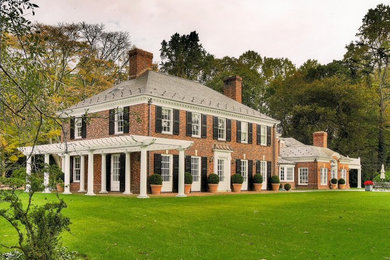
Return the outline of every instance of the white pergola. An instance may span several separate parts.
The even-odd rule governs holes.
[[[125,162],[125,189],[124,194],[131,194],[130,189],[130,152],[141,152],[140,165],[140,193],[138,198],[148,198],[147,191],[147,151],[170,150],[178,150],[179,154],[179,178],[178,197],[185,197],[184,190],[184,172],[185,150],[190,147],[193,143],[192,141],[179,140],[146,136],[129,135],[125,136],[119,136],[103,138],[59,143],[18,148],[27,158],[26,171],[29,176],[31,172],[32,155],[45,155],[44,163],[49,165],[49,158],[50,154],[56,154],[62,157],[62,170],[64,173],[64,194],[71,194],[70,189],[70,156],[80,156],[80,188],[79,192],[85,192],[84,188],[84,184],[85,155],[88,155],[88,182],[86,195],[95,195],[93,190],[94,182],[94,154],[100,154],[102,158],[101,169],[101,189],[100,193],[107,193],[106,188],[106,154],[115,153],[125,153],[126,157]],[[44,181],[45,187],[45,192],[50,192],[48,186],[49,178],[49,174],[45,172]],[[30,185],[26,185],[27,191]]]

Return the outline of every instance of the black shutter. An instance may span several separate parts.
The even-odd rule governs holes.
[[[76,118],[72,117],[70,119],[70,140],[73,140],[75,136],[75,119]]]
[[[125,154],[120,154],[120,173],[119,177],[120,183],[120,192],[124,192],[125,190]]]
[[[111,190],[111,154],[107,154],[106,157],[106,190],[109,191]]]
[[[113,135],[115,132],[115,109],[111,109],[110,111],[109,109],[109,135]]]
[[[72,156],[70,156],[70,183],[74,182],[73,181],[74,164],[74,157]]]
[[[236,132],[237,130],[236,135],[236,140],[239,144],[241,141],[241,122],[237,120],[236,123],[236,127],[237,129]]]
[[[128,106],[126,107],[124,107],[123,110],[124,123],[123,130],[124,133],[129,133],[130,127],[130,107]]]
[[[202,113],[201,118],[201,137],[203,138],[207,138],[207,115],[203,115]]]
[[[83,117],[82,115],[82,138],[86,138],[87,134],[86,118],[85,114]]]
[[[267,127],[267,146],[271,146],[271,127]]]
[[[272,165],[271,161],[267,161],[267,187],[269,190],[272,189],[271,179],[272,169]]]
[[[201,160],[201,192],[207,192],[208,188],[207,178],[208,176],[207,177],[208,166],[207,168],[208,158],[206,157],[202,157]]]
[[[156,106],[155,121],[155,132],[157,133],[161,133],[162,131],[162,107],[158,106]]]
[[[213,117],[213,139],[218,140],[218,117]]]
[[[187,111],[186,114],[186,136],[192,136],[192,112]]]
[[[186,156],[185,159],[185,172],[191,173],[191,156]]]
[[[231,140],[231,121],[230,119],[226,119],[226,141],[230,142]]]
[[[260,162],[258,159],[256,162],[256,174],[260,174]]]
[[[178,182],[179,166],[179,156],[177,155],[173,155],[173,192],[178,192]]]
[[[180,110],[178,110],[174,109],[173,112],[173,134],[175,135],[179,135],[180,131]]]
[[[160,174],[161,176],[161,154],[159,154],[155,153],[154,156],[154,174]]]
[[[252,144],[253,136],[253,128],[252,123],[248,123],[248,144]]]
[[[252,190],[253,182],[253,162],[252,160],[248,160],[248,190]]]
[[[257,138],[256,140],[256,144],[259,145],[261,144],[261,127],[260,125],[256,125],[256,134]]]
[[[241,160],[240,159],[236,159],[236,174],[241,174]]]

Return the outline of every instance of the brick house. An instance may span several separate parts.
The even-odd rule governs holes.
[[[358,188],[361,188],[361,171],[360,158],[352,158],[343,156],[327,147],[327,138],[328,136],[326,132],[321,131],[313,133],[313,145],[306,145],[293,138],[279,138],[280,150],[278,163],[279,167],[279,176],[282,184],[286,183],[290,183],[293,188],[300,189],[329,189],[330,185],[330,181],[333,177],[337,179],[344,178],[349,189],[350,175],[351,170],[357,170]]]
[[[224,94],[215,91],[199,83],[157,72],[151,70],[153,54],[139,49],[135,49],[129,52],[130,67],[128,80],[81,102],[59,113],[60,117],[64,119],[65,130],[61,143],[35,146],[33,151],[31,147],[20,148],[26,154],[44,154],[48,164],[50,154],[59,154],[62,159],[62,168],[65,175],[65,195],[74,192],[85,192],[89,195],[111,192],[136,193],[141,198],[148,198],[147,176],[154,173],[161,174],[163,181],[162,192],[177,192],[179,196],[184,196],[184,172],[190,172],[193,177],[192,191],[207,192],[207,177],[211,172],[220,176],[219,191],[231,191],[231,174],[239,173],[244,176],[243,190],[252,190],[252,177],[256,173],[262,174],[264,179],[263,189],[267,189],[267,179],[278,172],[279,143],[276,132],[276,125],[280,122],[242,104],[242,80],[238,75],[225,79]],[[27,162],[27,172],[31,174],[31,158]]]

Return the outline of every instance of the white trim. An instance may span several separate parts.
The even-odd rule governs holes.
[[[74,139],[82,139],[82,118],[80,117],[76,117],[74,121]],[[79,131],[80,129],[80,133],[79,135]],[[80,124],[80,126],[77,125]]]
[[[116,108],[115,111],[115,115],[114,119],[115,117],[114,124],[114,134],[123,134],[124,132],[124,122],[125,124],[124,115],[124,111],[123,107],[119,108]],[[118,130],[119,126],[118,121],[119,121],[118,116],[119,118],[119,113],[123,114],[122,115],[122,131],[120,131]]]
[[[298,169],[298,185],[308,185],[309,181],[309,171],[308,167],[301,167],[299,168]],[[301,177],[300,179],[301,171],[302,170],[303,170],[306,169],[307,171],[307,183],[301,183]]]

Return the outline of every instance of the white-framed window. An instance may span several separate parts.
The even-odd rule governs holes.
[[[200,157],[191,157],[191,173],[193,180],[193,182],[198,182],[200,179],[200,169],[201,171],[200,162]]]
[[[337,177],[337,169],[331,169],[331,179],[333,179],[333,178],[337,179],[338,175]]]
[[[73,157],[73,181],[75,182],[79,182],[80,180],[80,170],[81,168],[80,157],[76,156],[77,157]]]
[[[116,108],[115,119],[115,134],[122,134],[124,131],[124,113],[123,108],[118,108],[117,110]]]
[[[75,139],[79,139],[82,138],[82,119],[81,117],[77,117],[76,119],[75,117],[75,124],[74,128],[75,132]]]
[[[346,179],[347,170],[345,169],[341,169],[341,179],[342,177],[345,181]]]
[[[260,164],[260,174],[262,175],[263,179],[264,181],[266,177],[267,167],[267,162],[265,161],[261,161]]]
[[[244,179],[243,181],[246,182],[248,175],[248,161],[246,160],[241,160],[241,167],[240,165],[241,174]]]
[[[299,175],[298,182],[299,180],[298,184],[301,185],[308,185],[308,168],[299,168]]]
[[[320,173],[321,186],[322,185],[328,185],[328,168],[321,168]]]
[[[280,166],[280,170],[279,175],[280,181],[291,182],[295,181],[294,180],[294,167],[288,166]]]
[[[162,108],[162,133],[167,134],[172,134],[173,126],[173,110],[168,108]]]
[[[261,125],[261,137],[260,142],[261,140],[260,144],[263,145],[267,145],[267,128],[268,127]]]
[[[246,122],[241,122],[241,142],[244,143],[248,143],[248,123]]]
[[[170,181],[171,175],[171,155],[162,155],[161,158],[161,176],[163,181]]]
[[[192,113],[192,136],[195,137],[200,137],[201,135],[201,114],[197,113]]]
[[[120,155],[118,154],[114,154],[116,155],[112,155],[112,181],[119,181],[120,179]]]
[[[224,160],[222,159],[218,159],[217,162],[217,173],[219,177],[221,183],[222,182],[224,181]]]
[[[218,118],[218,140],[226,140],[226,119],[224,118]]]

